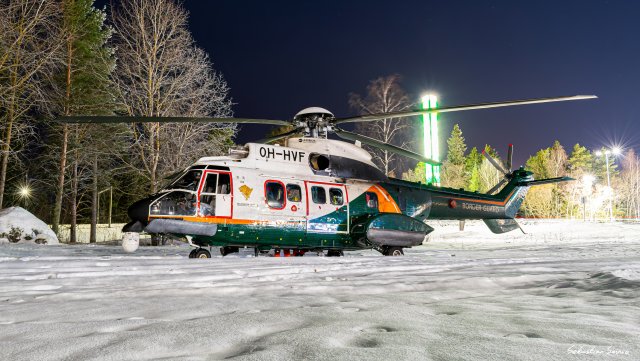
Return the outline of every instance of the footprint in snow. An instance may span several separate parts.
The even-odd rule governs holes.
[[[505,335],[502,337],[515,338],[541,338],[543,337],[535,333],[529,332],[525,332],[527,333],[513,333]]]

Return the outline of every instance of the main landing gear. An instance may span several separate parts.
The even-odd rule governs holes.
[[[344,254],[342,250],[328,250],[326,256],[327,257],[339,257],[344,256]]]
[[[203,248],[197,248],[193,250],[192,250],[189,255],[189,258],[211,258],[211,253],[207,250]]]
[[[389,246],[385,246],[379,251],[385,256],[402,256],[404,255],[402,247]]]

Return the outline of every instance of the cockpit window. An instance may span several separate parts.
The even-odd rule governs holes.
[[[202,175],[202,170],[190,170],[180,178],[169,186],[168,188],[173,189],[180,189],[192,191],[196,191]]]

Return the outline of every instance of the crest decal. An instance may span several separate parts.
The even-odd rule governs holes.
[[[242,193],[246,200],[248,200],[253,190],[253,189],[249,187],[246,185],[241,185],[243,186],[239,187],[239,191]]]

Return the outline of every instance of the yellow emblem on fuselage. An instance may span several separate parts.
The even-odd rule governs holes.
[[[246,200],[248,200],[253,190],[253,189],[249,187],[246,185],[242,185],[239,189],[239,190],[244,196]]]

